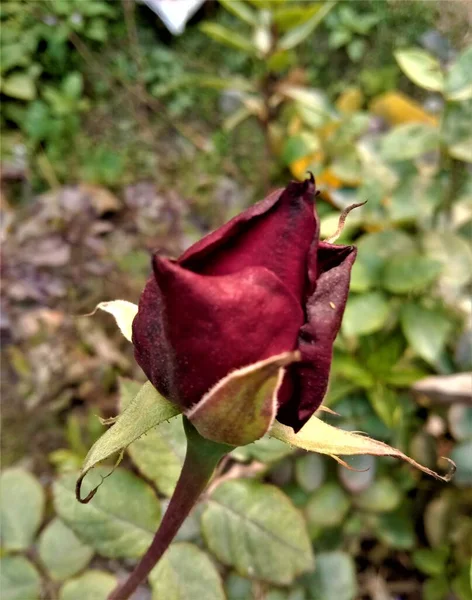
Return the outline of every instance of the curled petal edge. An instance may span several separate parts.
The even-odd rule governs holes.
[[[360,455],[367,454],[377,456],[391,456],[405,461],[418,469],[439,480],[446,482],[451,481],[456,469],[455,462],[445,457],[441,458],[448,462],[450,467],[447,474],[441,475],[416,461],[399,450],[394,448],[383,442],[372,439],[365,435],[336,428],[313,416],[302,428],[297,434],[292,428],[275,421],[269,433],[269,437],[274,437],[293,446],[310,451],[328,455],[341,464],[347,466],[345,462],[341,459],[339,455]]]

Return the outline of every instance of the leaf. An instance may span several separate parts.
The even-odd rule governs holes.
[[[100,437],[87,454],[77,484],[77,498],[80,499],[80,490],[83,480],[89,471],[97,464],[117,452],[122,451],[148,431],[163,422],[179,414],[179,409],[160,395],[150,382],[146,382],[133,400],[112,426]],[[99,486],[88,493],[88,496],[80,502],[88,502],[95,494]]]
[[[131,342],[132,340],[132,323],[138,311],[138,306],[130,302],[123,300],[113,300],[115,301],[102,302],[97,305],[93,312],[83,316],[92,316],[99,309],[109,313],[113,316],[120,330],[126,339]]]
[[[442,92],[444,87],[444,78],[439,61],[426,51],[416,48],[395,51],[394,55],[400,67],[410,80],[421,87],[428,90]]]
[[[220,576],[215,566],[207,554],[194,545],[187,543],[174,543],[169,548],[157,565],[151,572],[149,577],[153,600],[226,600]]]
[[[380,145],[381,156],[386,160],[393,161],[403,161],[418,158],[424,154],[438,149],[439,141],[439,132],[437,128],[425,123],[406,123],[397,126],[390,130],[382,139]]]
[[[360,295],[353,295],[349,298],[344,315],[342,326],[343,333],[347,336],[351,336],[366,335],[382,329],[389,315],[390,311],[389,305],[385,296],[378,292],[370,292]]]
[[[36,97],[36,90],[34,78],[26,72],[14,73],[2,80],[1,87],[2,94],[19,100],[30,101]]]
[[[279,40],[277,45],[277,49],[288,50],[294,48],[308,38],[336,4],[336,1],[328,1],[319,5],[318,10],[307,20],[287,31]]]
[[[466,440],[472,440],[472,406],[468,406],[464,404],[453,404],[449,409],[448,414],[449,428],[454,438],[461,441]],[[469,380],[469,392],[470,392],[472,381],[472,373]]]
[[[75,473],[68,473],[54,482],[53,487],[54,507],[59,516],[74,532],[82,541],[91,546],[102,555],[110,558],[123,557],[133,558],[141,556],[150,544],[159,524],[161,511],[160,504],[151,487],[130,472],[118,468],[101,493],[90,504],[79,504],[75,498]],[[99,467],[90,476],[86,488],[96,485],[100,479],[107,475],[107,468]]]
[[[270,463],[277,462],[283,458],[290,455],[293,451],[285,444],[274,438],[270,438],[267,436],[264,437],[252,443],[242,447],[237,448],[230,454],[235,460],[244,462],[252,459],[264,463]]]
[[[220,4],[227,10],[243,21],[250,25],[255,26],[259,23],[258,22],[257,13],[245,2],[241,0],[219,0]]]
[[[159,491],[166,496],[172,495],[184,461],[186,446],[186,438],[181,418],[177,417],[166,423],[161,424],[147,433],[146,435],[132,443],[128,448],[128,453],[134,463],[145,477],[153,482]]]
[[[207,545],[220,561],[227,565],[232,566],[242,575],[264,580],[276,584],[289,585],[297,575],[313,568],[313,556],[310,542],[307,535],[303,518],[284,494],[275,487],[254,481],[240,480],[227,482],[218,486],[208,501],[202,516],[202,529]]]
[[[420,571],[428,575],[433,576],[441,575],[445,571],[449,552],[449,548],[444,546],[432,549],[426,548],[421,548],[416,550],[412,553],[413,563]]]
[[[453,101],[463,101],[472,98],[472,46],[469,46],[459,55],[451,66],[446,76],[445,87],[445,94],[448,100]]]
[[[41,533],[39,540],[39,557],[53,580],[61,581],[75,575],[86,567],[90,561],[94,553],[93,549],[81,542],[76,536],[73,531],[66,526],[60,519],[54,518]]]
[[[237,446],[243,446],[263,437],[273,423],[277,409],[277,393],[284,375],[284,368],[300,359],[299,352],[285,352],[232,372],[210,389],[197,404],[185,414],[202,436],[215,442]]]
[[[250,55],[255,55],[257,51],[255,47],[250,40],[239,34],[233,30],[231,30],[219,24],[210,22],[205,22],[200,25],[201,31],[214,40],[234,49],[242,51]]]
[[[435,365],[439,359],[441,353],[448,338],[452,331],[453,323],[442,310],[431,309],[415,304],[406,304],[401,308],[400,319],[404,334],[410,345],[419,356],[431,364]]]
[[[90,570],[79,577],[67,581],[62,587],[59,593],[59,600],[106,600],[111,592],[117,585],[116,577],[107,572],[96,570]]]
[[[383,276],[383,284],[385,288],[391,292],[399,294],[404,294],[420,290],[433,283],[440,273],[442,269],[442,264],[438,261],[414,254],[408,255],[398,255],[393,257],[387,264]]]
[[[400,504],[402,497],[398,484],[389,478],[385,477],[380,477],[369,487],[356,496],[355,501],[356,505],[362,509],[373,512],[387,512],[395,510]]]
[[[319,531],[325,528],[335,527],[341,525],[349,510],[350,506],[350,499],[341,487],[333,481],[325,484],[318,490],[310,496],[304,510],[312,537],[316,537]]]
[[[37,530],[41,523],[44,514],[45,496],[43,488],[34,476],[27,471],[20,468],[11,468],[4,471],[0,477],[1,542],[2,547],[8,551],[17,551],[26,550],[32,543]]]
[[[453,475],[453,471],[444,476],[439,475],[425,466],[421,465],[400,451],[382,442],[375,440],[364,435],[343,430],[327,424],[313,415],[298,433],[294,433],[293,429],[276,421],[269,434],[293,446],[314,452],[329,455],[336,459],[343,455],[358,455],[367,454],[377,456],[390,456],[401,459],[439,480],[450,481]]]
[[[445,112],[442,130],[444,141],[447,145],[449,154],[456,159],[468,162],[472,162],[472,135],[470,125],[472,117],[472,99],[459,103],[450,104]]]
[[[431,231],[425,235],[424,242],[424,246],[429,257],[440,262],[443,266],[439,281],[442,287],[446,288],[454,292],[460,291],[464,286],[472,280],[472,250],[469,243],[462,237],[451,232]]]
[[[412,550],[416,545],[416,541],[414,529],[414,521],[408,517],[408,513],[397,511],[398,512],[380,513],[374,517],[373,524],[375,533],[382,542],[391,548],[402,550]]]
[[[457,473],[455,479],[455,483],[459,486],[467,488],[472,486],[472,440],[459,443],[455,446],[451,453],[451,458],[457,465]]]
[[[346,553],[339,551],[334,552],[324,552],[317,554],[316,558],[317,562],[316,568],[312,575],[306,578],[309,600],[354,600],[357,596],[357,587],[355,566],[352,558]]]
[[[372,483],[375,477],[376,467],[376,459],[369,455],[354,456],[350,461],[350,465],[352,469],[346,469],[342,464],[338,465],[338,477],[345,489],[346,489],[353,494],[357,494],[368,488]]]
[[[297,483],[305,492],[312,492],[321,486],[325,477],[325,464],[321,458],[315,454],[306,454],[296,459],[295,466],[295,478]]]
[[[2,600],[38,600],[40,596],[40,587],[41,581],[40,576],[36,569],[27,559],[22,556],[7,556],[0,559],[0,587]]]
[[[430,124],[431,125],[437,125],[438,121],[437,117],[426,112],[421,105],[409,97],[397,91],[390,91],[373,99],[369,107],[371,113],[381,117],[390,125],[396,125],[413,122]]]

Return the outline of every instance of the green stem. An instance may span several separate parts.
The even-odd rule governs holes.
[[[233,449],[229,446],[213,442],[202,437],[188,420],[184,416],[184,423],[187,439],[187,452],[182,470],[174,492],[159,528],[149,548],[127,580],[115,588],[107,600],[127,600],[148,575],[167,549],[184,521],[206,487],[212,476],[215,468],[222,457]]]

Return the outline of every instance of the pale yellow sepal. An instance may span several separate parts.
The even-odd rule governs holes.
[[[296,447],[310,451],[328,455],[332,457],[339,462],[346,464],[338,457],[344,455],[360,455],[367,454],[379,456],[390,456],[402,459],[424,472],[438,479],[445,481],[450,481],[455,471],[455,465],[447,458],[451,466],[450,472],[446,476],[441,476],[434,471],[418,463],[400,451],[382,442],[373,439],[359,433],[351,432],[334,427],[326,423],[313,415],[299,432],[295,433],[292,428],[275,421],[270,431],[269,435]]]
[[[132,323],[138,311],[138,307],[136,304],[123,300],[115,300],[113,301],[101,302],[96,307],[93,312],[83,316],[91,316],[96,313],[97,310],[102,310],[110,314],[114,317],[117,324],[120,330],[126,339],[131,342],[132,340]]]
[[[287,352],[234,371],[221,380],[194,406],[185,414],[202,436],[215,442],[238,446],[243,446],[263,437],[269,430],[274,421],[277,409],[277,392],[282,381],[285,366],[300,360],[300,352]]]

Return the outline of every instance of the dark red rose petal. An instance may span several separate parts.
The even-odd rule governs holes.
[[[225,275],[235,273],[245,268],[258,266],[266,268],[275,274],[292,292],[302,303],[305,299],[307,282],[307,258],[310,248],[318,239],[318,222],[314,213],[315,184],[309,179],[301,183],[292,182],[283,190],[278,190],[259,203],[248,209],[214,232],[208,235],[187,250],[179,259],[179,263],[186,268],[198,273],[208,275]]]
[[[320,242],[318,246],[316,260],[312,257],[311,264],[316,264],[317,278],[314,292],[307,302],[307,321],[300,329],[298,347],[302,354],[302,363],[289,367],[279,394],[279,405],[278,420],[298,431],[318,408],[322,401],[327,389],[332,356],[333,342],[339,330],[348,295],[351,269],[357,253],[355,247],[336,245]]]
[[[295,297],[275,275],[264,267],[249,267],[230,275],[200,275],[183,268],[178,264],[156,256],[153,263],[155,277],[149,280],[140,300],[138,313],[133,323],[133,338],[136,360],[156,388],[169,399],[185,407],[193,405],[216,383],[233,370],[283,352],[295,349],[299,330],[304,320],[303,310]]]

